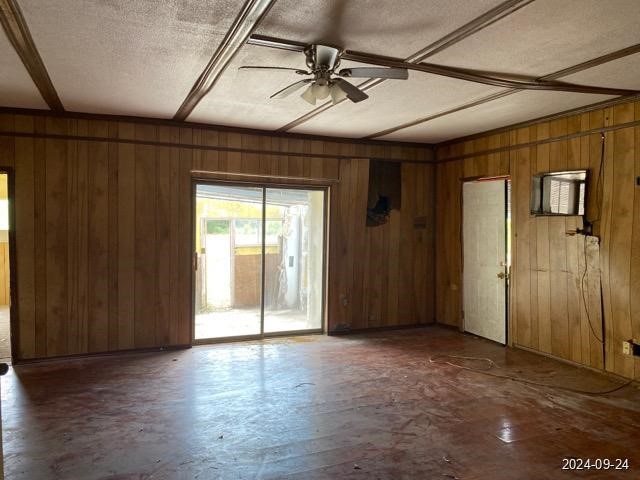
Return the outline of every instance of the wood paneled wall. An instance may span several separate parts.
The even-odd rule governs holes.
[[[567,236],[566,232],[582,226],[580,217],[534,217],[529,214],[531,176],[536,173],[554,170],[589,168],[588,218],[595,221],[595,234],[601,236],[600,261],[606,346],[605,369],[628,378],[640,378],[640,360],[621,355],[622,341],[631,338],[640,339],[640,188],[634,185],[640,173],[640,127],[613,128],[605,133],[605,148],[603,177],[599,185],[601,134],[597,130],[640,120],[640,103],[626,103],[615,106],[452,144],[438,149],[436,214],[436,318],[438,322],[459,326],[461,322],[461,185],[464,178],[483,176],[510,175],[512,180],[513,252],[511,303],[511,341],[515,344],[578,363],[598,368],[603,364],[602,346],[591,331],[589,320],[597,336],[602,335],[599,302],[594,299],[598,292],[586,291],[586,302],[590,307],[588,317],[581,296],[580,282],[585,267],[584,238],[579,236]]]
[[[74,118],[8,113],[0,114],[0,166],[13,168],[15,179],[15,222],[18,334],[17,360],[187,344],[191,342],[191,183],[194,176],[206,177],[209,171],[253,175],[265,180],[274,177],[300,177],[331,185],[328,297],[329,331],[433,322],[433,278],[434,166],[428,163],[433,153],[429,148],[308,139],[244,133],[188,126],[180,127],[151,122]],[[403,165],[403,211],[393,213],[389,226],[365,228],[369,158],[417,161]],[[426,229],[414,229],[414,217],[427,217]]]
[[[336,330],[371,328],[432,323],[434,319],[434,232],[435,166],[412,163],[401,164],[402,206],[400,211],[392,210],[388,223],[375,227],[365,227],[368,190],[369,161],[360,158],[341,162],[341,183],[332,189],[331,204],[332,208],[330,254],[330,290],[329,315]]]

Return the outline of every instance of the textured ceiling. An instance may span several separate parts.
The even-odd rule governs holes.
[[[5,34],[4,30],[0,27],[0,105],[10,107],[37,108],[41,109],[47,107],[26,69]]]
[[[258,30],[260,34],[296,40],[307,43],[326,43],[354,50],[404,58],[418,51],[490,9],[500,4],[504,0],[408,0],[390,1],[368,0],[278,0]]]
[[[70,111],[172,118],[243,7],[244,1],[222,0],[55,0],[17,0],[44,64],[65,108]],[[523,121],[612,98],[607,96],[549,92],[521,92],[453,113],[449,111],[502,89],[413,71],[407,81],[389,80],[368,90],[369,99],[357,104],[346,101],[298,123],[291,132],[348,137],[365,137],[436,115],[437,118],[389,133],[380,139],[419,142],[438,142]],[[426,59],[431,63],[539,77],[598,57],[640,43],[640,0],[535,0]],[[379,0],[276,0],[255,33],[310,43],[321,42],[370,53],[407,58],[501,4],[505,0],[408,0],[383,2]],[[277,130],[316,109],[294,94],[284,100],[269,100],[271,94],[302,77],[292,72],[237,70],[242,65],[272,65],[305,68],[303,54],[244,45],[207,95],[188,117],[188,121],[272,130]],[[0,106],[46,108],[44,101],[5,35],[0,29]],[[566,82],[640,90],[640,54],[634,54],[561,78]]]
[[[562,78],[562,81],[570,82],[580,84],[605,84],[609,86],[620,88],[640,90],[640,53],[637,53],[584,71],[571,75]]]
[[[370,99],[359,103],[345,102],[310,120],[291,130],[300,133],[315,133],[322,131],[334,136],[341,134],[351,137],[361,137],[447,109],[459,104],[461,99],[475,99],[502,90],[501,88],[415,72],[410,72],[410,81],[390,80],[368,91]]]
[[[401,130],[380,138],[384,140],[405,141],[412,141],[418,137],[429,143],[436,143],[516,123],[570,109],[599,102],[613,97],[601,95],[591,95],[560,92],[528,91],[517,93],[474,107],[445,116],[437,118],[429,122]]]
[[[54,85],[66,109],[74,111],[134,115],[169,118],[173,116],[222,39],[238,11],[238,3],[231,0],[202,2],[181,0],[145,1],[111,0],[105,1],[60,0],[44,2],[40,0],[18,0],[26,21]]]
[[[464,0],[432,0],[430,12],[424,10],[424,0],[404,0],[402,9],[394,8],[392,3],[367,0],[334,1],[318,0],[314,1],[278,0],[261,25],[257,33],[309,43],[325,43],[355,50],[405,58],[420,50],[501,2],[494,0],[471,2]],[[278,129],[314,108],[294,94],[285,99],[273,100],[268,97],[286,85],[302,78],[293,73],[272,71],[237,71],[240,65],[258,65],[306,68],[304,55],[300,53],[281,51],[248,45],[243,48],[216,85],[214,90],[194,111],[188,120],[263,129]],[[315,134],[353,137],[365,135],[370,129],[351,130],[332,126],[332,132],[319,128],[300,129]],[[385,108],[375,107],[376,112],[400,111],[401,100],[390,97]],[[346,122],[355,128],[361,119],[341,112],[341,123]],[[340,67],[362,66],[343,62]],[[450,15],[453,10],[457,12],[455,19]],[[371,109],[372,101],[365,101]],[[386,22],[380,22],[381,17],[387,18]]]
[[[640,42],[640,0],[536,0],[508,17],[493,24],[429,59],[432,63],[476,69],[534,76],[542,76]]]

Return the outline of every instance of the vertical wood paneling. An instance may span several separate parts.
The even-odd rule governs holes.
[[[378,280],[373,272],[365,270],[364,266],[369,266],[365,259],[369,258],[371,246],[371,229],[365,227],[366,219],[366,208],[368,195],[369,165],[369,160],[350,160],[352,177],[351,187],[341,185],[340,188],[351,188],[349,203],[338,206],[342,212],[347,207],[347,214],[345,219],[347,236],[348,241],[355,247],[351,250],[353,256],[350,261],[352,268],[347,270],[347,278],[351,278],[351,310],[350,314],[351,328],[368,328],[370,322],[369,303],[374,290],[366,290],[366,286],[372,286]],[[362,245],[365,250],[357,249],[356,245]],[[365,254],[361,257],[363,250]],[[357,260],[359,256],[362,260]]]
[[[118,206],[118,144],[109,142],[108,147],[108,260],[119,258],[118,247],[118,215],[119,211]],[[118,307],[119,293],[118,274],[119,274],[117,262],[108,261],[108,350],[117,350],[119,343],[119,328]],[[117,138],[118,134],[118,127],[117,123],[111,122],[109,125],[109,138]]]
[[[191,170],[297,176],[340,181],[331,187],[329,306],[329,329],[351,329],[424,323],[433,320],[433,240],[435,169],[432,165],[408,165],[402,168],[406,207],[393,211],[389,225],[369,229],[365,226],[369,159],[309,158],[302,154],[345,155],[365,154],[378,158],[401,155],[409,159],[429,159],[429,151],[419,147],[386,148],[381,146],[243,134],[233,132],[149,125],[143,123],[1,115],[0,130],[40,134],[69,135],[68,139],[0,137],[1,166],[15,166],[18,293],[17,358],[25,359],[171,345],[185,345],[191,343]],[[196,144],[250,149],[283,150],[301,154],[296,156],[216,151],[186,147]],[[412,228],[415,217],[427,216],[427,229],[419,231]],[[162,147],[153,144],[156,140],[186,146]],[[118,139],[143,140],[145,144],[118,143]],[[75,136],[98,137],[104,141],[77,140]]]
[[[45,347],[46,355],[60,355],[67,351],[68,326],[67,321],[67,243],[68,239],[67,228],[66,166],[66,142],[58,140],[46,140],[45,190],[46,206],[44,229],[44,239],[46,256],[45,261],[44,278],[56,278],[60,280],[51,282],[45,280],[44,287],[46,294],[46,343]],[[47,126],[47,130],[55,132],[64,132],[63,121],[55,121],[56,125]]]
[[[155,211],[156,215],[156,246],[157,250],[155,275],[158,279],[156,296],[157,300],[157,309],[155,321],[156,340],[158,344],[167,345],[171,343],[170,327],[171,319],[171,220],[170,212],[171,204],[171,152],[169,148],[158,148],[156,164],[157,178],[157,198]],[[158,133],[158,140],[162,142],[170,142],[170,133],[167,128],[160,127]]]
[[[402,238],[409,240],[410,243],[401,250],[399,260],[403,279],[402,288],[398,290],[400,310],[400,322],[405,323],[408,319],[417,318],[416,311],[415,292],[412,277],[407,278],[406,274],[413,271],[414,265],[414,243],[413,220],[415,216],[414,190],[416,180],[413,165],[403,165],[401,173],[402,188],[401,191],[402,214],[400,225],[400,233]]]
[[[639,296],[634,294],[640,287],[640,246],[640,191],[634,183],[640,172],[639,127],[632,127],[605,133],[604,176],[599,178],[602,140],[599,133],[518,148],[519,144],[620,124],[640,119],[640,102],[611,107],[503,133],[510,135],[507,144],[499,144],[494,136],[453,144],[439,150],[441,160],[463,154],[478,155],[437,165],[438,186],[436,205],[448,204],[460,192],[459,175],[451,165],[459,163],[465,175],[484,175],[483,170],[491,171],[497,162],[481,151],[488,148],[508,147],[512,162],[514,241],[511,300],[516,344],[596,368],[603,368],[602,346],[596,336],[603,336],[600,298],[602,294],[606,344],[606,369],[629,378],[640,378],[640,362],[621,353],[621,340],[640,337]],[[578,217],[556,218],[533,217],[528,213],[531,175],[542,171],[589,168],[587,216],[594,224],[594,233],[600,237],[600,254],[591,247],[586,251],[584,237],[566,234],[583,226]],[[457,261],[458,225],[447,227],[450,213],[438,208],[437,227],[445,239],[436,242],[437,321],[459,325],[447,312],[459,304],[460,292],[450,292],[449,285],[459,282],[459,276],[451,265]],[[584,299],[581,285],[584,274]],[[501,160],[499,169],[504,172]]]
[[[625,340],[632,338],[630,302],[630,276],[633,229],[633,204],[635,180],[634,128],[627,128],[613,132],[613,159],[608,170],[611,180],[607,185],[611,185],[610,195],[611,203],[608,219],[607,229],[610,233],[605,250],[608,257],[608,269],[609,299],[611,315],[611,337],[613,348],[613,370],[627,377],[634,376],[634,361],[632,357],[622,355],[619,345]],[[624,104],[615,107],[613,113],[614,124],[623,123],[634,120],[633,104]]]
[[[192,297],[192,290],[191,286],[192,278],[191,264],[192,242],[192,223],[191,219],[192,211],[192,199],[191,176],[190,172],[193,159],[193,149],[180,149],[178,153],[179,159],[177,176],[178,186],[178,203],[177,258],[176,266],[177,270],[178,309],[176,321],[177,325],[177,344],[182,345],[191,344],[192,317],[191,313]],[[181,143],[193,141],[191,129],[180,129],[179,136]]]
[[[633,225],[630,262],[631,260],[630,277],[630,307],[633,338],[640,341],[640,295],[637,293],[640,292],[640,188],[636,186],[634,193]],[[635,170],[634,174],[635,178],[640,178],[640,128],[635,128],[634,148],[635,164]],[[640,377],[640,358],[635,358],[634,371],[635,377]],[[634,120],[640,120],[640,102],[636,102],[634,106]]]
[[[512,285],[517,285],[518,290],[530,291],[532,287],[532,277],[537,289],[537,276],[532,276],[530,262],[530,255],[526,254],[531,250],[535,252],[535,231],[533,235],[530,229],[531,223],[529,217],[529,207],[527,203],[515,201],[512,210],[512,227],[515,231],[515,251],[518,252],[514,257],[512,268]],[[533,318],[530,299],[529,295],[519,295],[514,298],[514,310],[517,323],[517,337],[513,340],[520,345],[533,348],[533,337],[537,337],[537,330],[534,335],[532,323]],[[515,158],[512,187],[512,198],[526,198],[530,195],[529,167],[531,149],[524,148],[513,151]]]
[[[18,334],[18,356],[22,358],[32,358],[36,356],[36,311],[35,236],[35,200],[34,141],[26,138],[15,138],[15,193],[16,257],[15,268],[22,273],[23,279],[17,291],[17,308],[19,321],[18,328],[12,331]],[[28,129],[33,131],[33,118]],[[2,152],[3,159],[8,153]]]
[[[68,143],[67,154],[67,228],[67,233],[69,240],[67,244],[67,272],[69,276],[67,295],[67,321],[68,325],[67,344],[68,351],[76,353],[82,350],[79,344],[80,334],[80,314],[78,307],[80,303],[79,298],[82,286],[79,273],[81,266],[81,260],[87,260],[81,255],[80,240],[80,221],[81,213],[86,207],[86,202],[82,202],[79,193],[79,181],[78,177],[79,169],[78,141],[72,141]],[[70,127],[72,132],[77,134],[78,122],[74,121]]]
[[[135,251],[135,190],[135,146],[128,144],[118,144],[118,255],[117,259],[118,271],[118,342],[120,349],[129,349],[134,348],[134,328],[135,266],[136,262]],[[118,125],[118,137],[125,139],[135,139],[135,127],[131,124],[123,124]]]
[[[441,323],[453,326],[461,326],[462,303],[461,298],[461,273],[462,269],[461,236],[461,185],[463,174],[463,161],[454,161],[438,165],[436,175],[436,198],[435,203],[437,212],[435,221],[437,234],[435,238],[436,264],[436,285],[435,289],[436,307],[436,320]]]
[[[169,332],[170,344],[174,345],[179,344],[180,340],[179,323],[175,320],[180,316],[181,294],[178,286],[179,278],[180,253],[182,250],[179,243],[179,238],[180,223],[182,222],[179,205],[180,191],[180,149],[176,148],[170,148],[169,156],[170,166],[169,177],[170,175],[170,207],[168,213],[170,220],[170,246],[169,259],[171,275],[169,279],[169,288],[170,292],[169,301],[170,315],[171,321],[169,327]],[[170,128],[166,135],[176,144],[179,140],[179,130],[176,128]],[[188,248],[191,249],[190,243]]]
[[[155,325],[157,313],[157,287],[159,279],[156,274],[157,248],[156,227],[157,195],[157,177],[158,173],[155,165],[156,147],[148,145],[136,145],[135,150],[136,159],[135,167],[135,279],[134,316],[135,320],[134,331],[134,344],[136,348],[150,347],[156,345],[156,336]],[[147,125],[136,125],[136,139],[153,141],[156,136],[156,127]]]
[[[87,172],[88,237],[88,351],[93,352],[102,352],[108,350],[109,326],[108,308],[109,304],[108,291],[109,269],[108,247],[109,243],[108,186],[108,142],[96,142],[91,149],[92,153]],[[108,137],[108,125],[104,122],[90,122],[89,127],[89,135]]]

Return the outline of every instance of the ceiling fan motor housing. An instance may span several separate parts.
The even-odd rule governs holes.
[[[340,64],[340,49],[334,47],[316,44],[307,47],[304,52],[306,57],[306,63],[309,69],[315,73],[318,71],[324,71],[331,72]]]

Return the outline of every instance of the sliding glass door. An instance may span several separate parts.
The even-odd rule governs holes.
[[[265,246],[277,249],[277,255],[265,257],[265,286],[264,331],[268,333],[293,331],[316,330],[322,328],[323,294],[324,224],[324,191],[295,189],[277,189],[267,188],[266,193],[266,207],[279,210],[278,220],[267,220],[266,227]]]
[[[194,339],[199,340],[250,337],[297,332],[321,331],[323,327],[325,243],[325,211],[326,191],[321,189],[282,188],[207,183],[195,184],[195,258]]]

